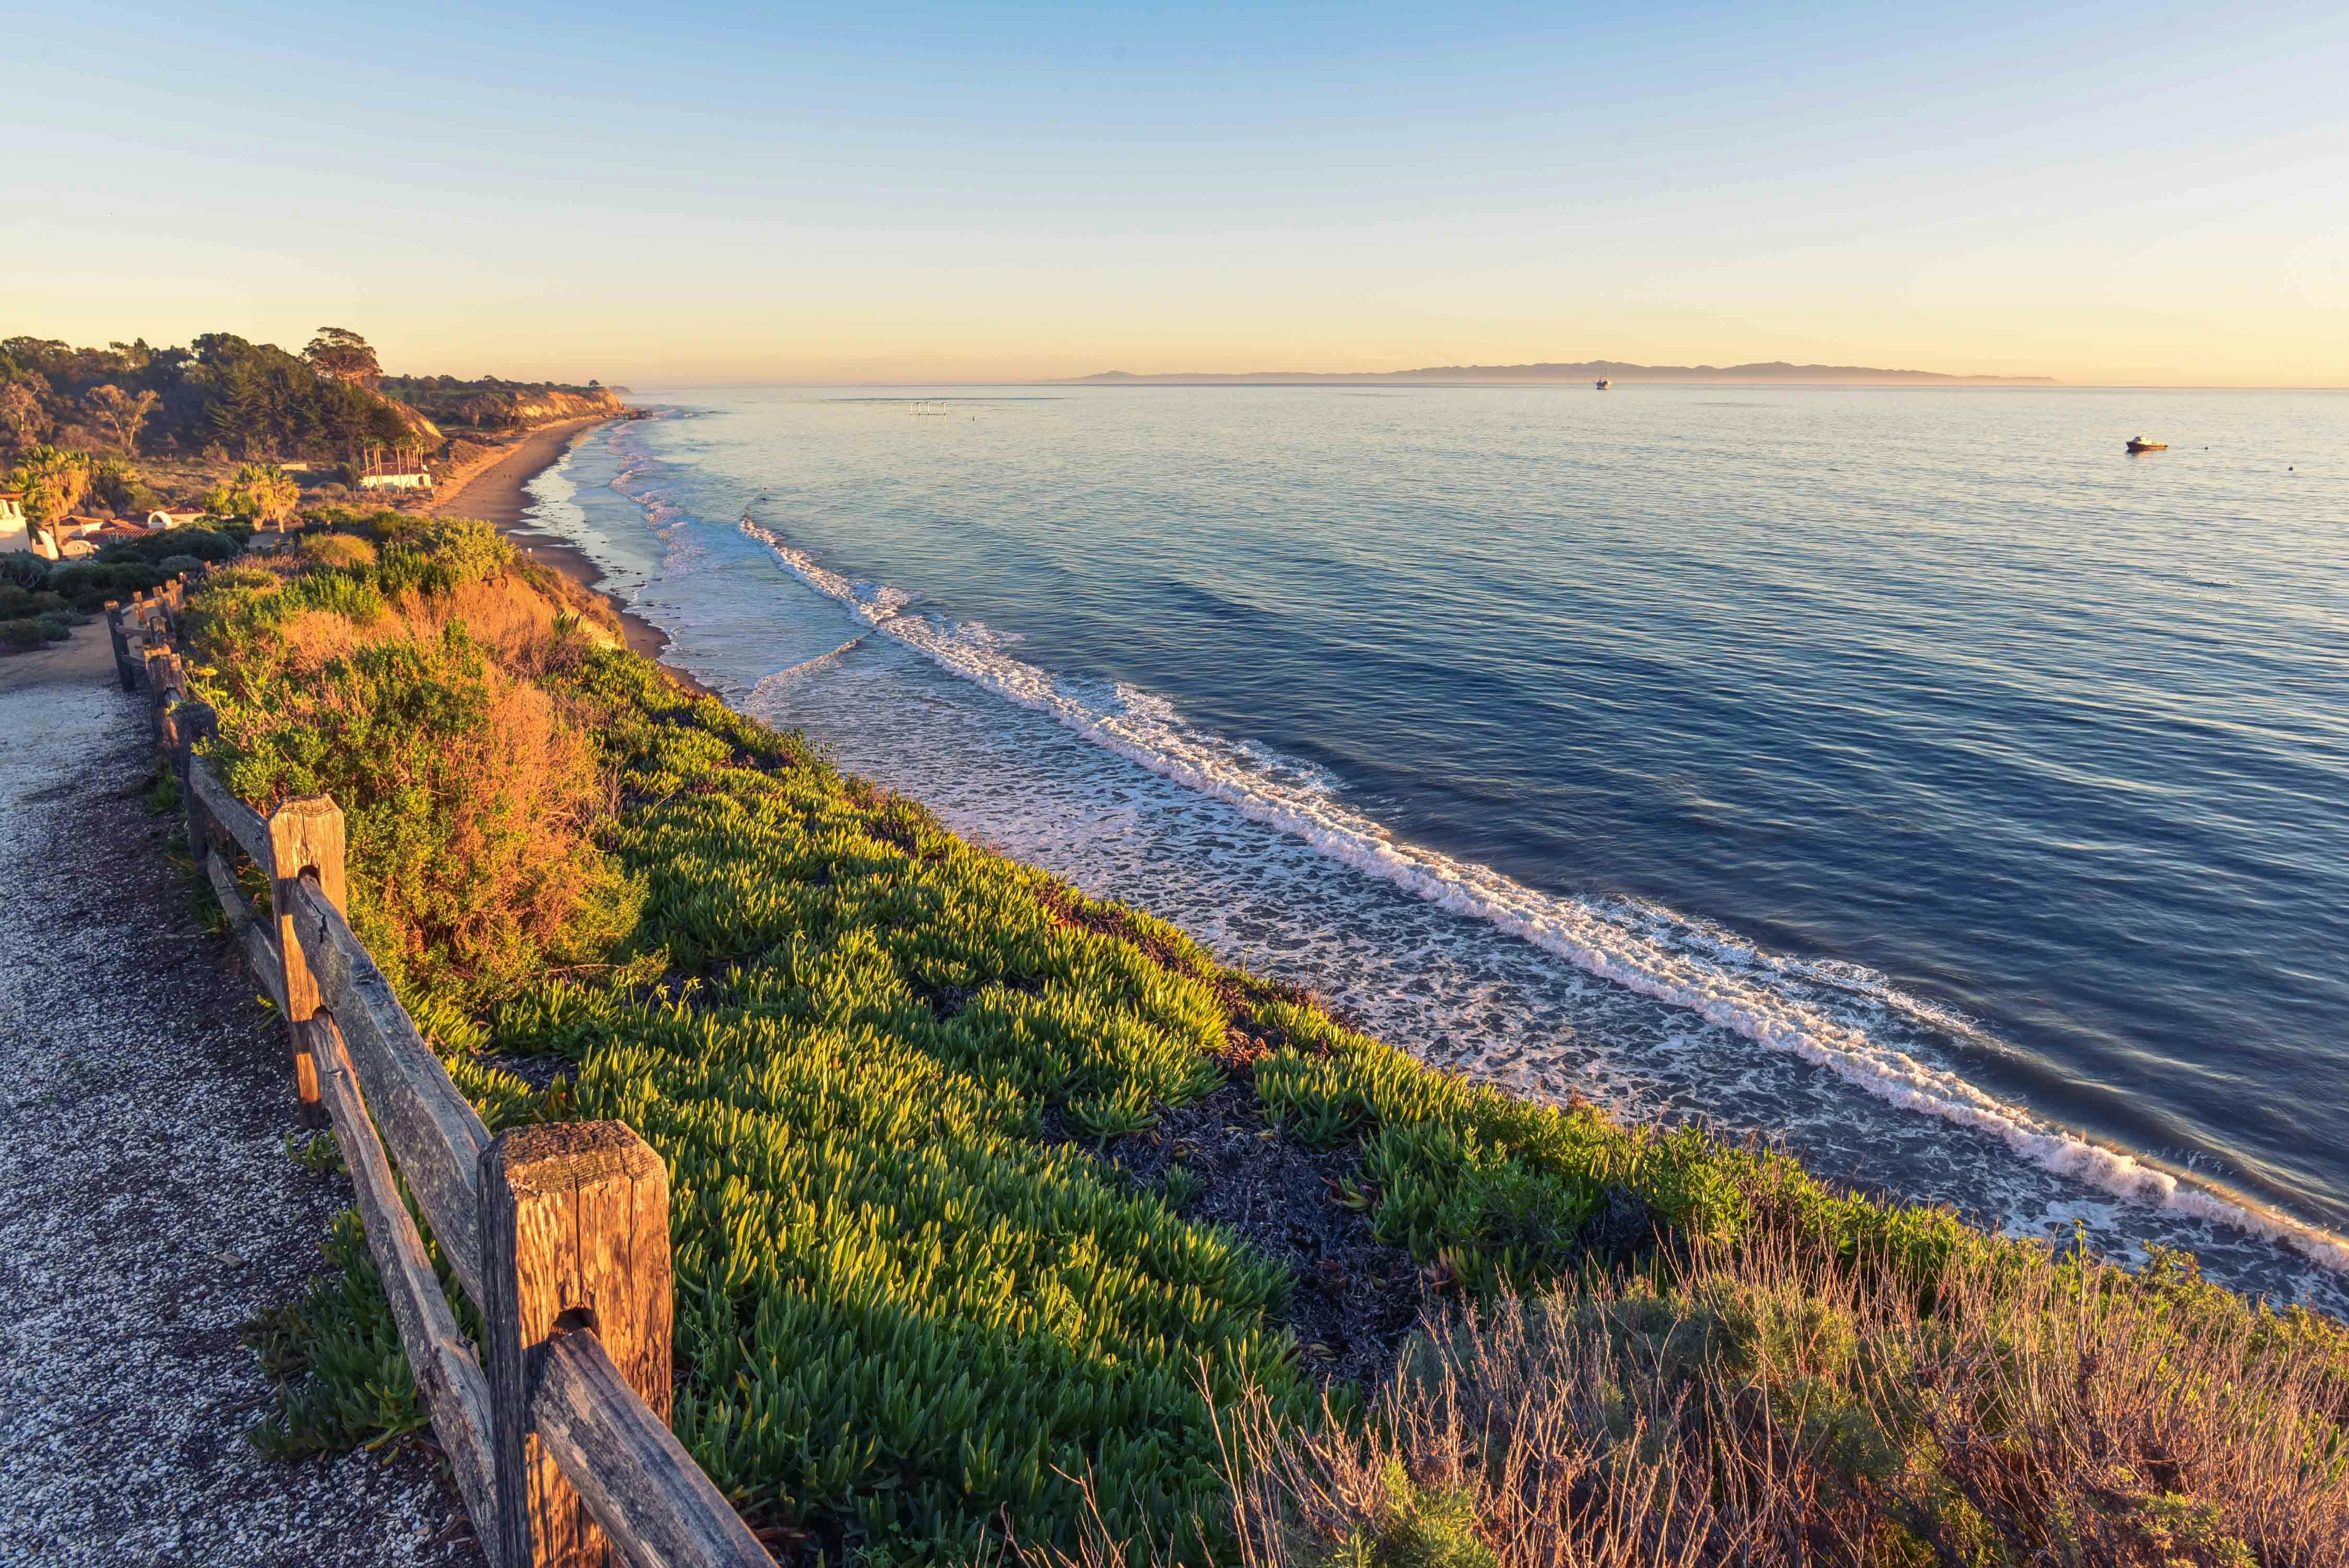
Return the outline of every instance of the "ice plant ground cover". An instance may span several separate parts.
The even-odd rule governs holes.
[[[802,743],[674,686],[592,630],[596,610],[521,562],[486,527],[383,515],[280,564],[216,573],[188,606],[194,677],[222,719],[213,759],[248,801],[330,791],[347,813],[353,923],[492,1128],[531,1119],[623,1118],[668,1161],[677,1265],[679,1435],[782,1553],[875,1563],[975,1561],[1008,1551],[1318,1563],[1754,1560],[1949,1561],[2300,1562],[2347,1512],[2341,1330],[2323,1319],[2251,1307],[2170,1261],[2142,1281],[1982,1235],[1946,1212],[1833,1192],[1782,1156],[1512,1098],[1434,1071],[1349,1027],[1307,995],[1220,965],[1175,929],[958,840],[916,805],[840,774]],[[290,1386],[266,1441],[300,1452],[416,1429],[403,1364],[347,1234],[334,1251],[348,1270],[255,1331]],[[2047,1468],[2044,1387],[2060,1362],[2072,1419],[2106,1418],[2097,1366],[2195,1367],[2203,1432],[2264,1433],[2260,1477],[2208,1496],[2168,1435],[2114,1442],[2046,1507],[2013,1473]],[[1808,1516],[1752,1478],[1784,1475],[1837,1522],[1834,1540],[1788,1536]],[[1968,1346],[1943,1398],[1895,1397]],[[2118,1324],[2137,1359],[2081,1357],[2077,1346]],[[1613,1556],[1572,1555],[1599,1530]]]

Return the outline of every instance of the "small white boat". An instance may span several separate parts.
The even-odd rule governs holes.
[[[2131,453],[2139,453],[2168,450],[2168,443],[2151,440],[2141,434],[2130,438],[2127,444],[2127,450]]]
[[[1611,387],[1611,381],[1607,378],[1599,378],[1595,383],[1595,388],[1602,391],[1609,390]]]

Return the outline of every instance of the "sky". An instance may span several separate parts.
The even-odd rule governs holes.
[[[2349,5],[1803,6],[1105,6],[378,5],[0,4],[0,335],[175,343],[216,329],[295,347],[329,323],[366,334],[392,371],[626,383],[1011,379],[1124,371],[1343,370],[1599,358],[1666,365],[1787,359],[2120,384],[2346,386],[2349,371]]]

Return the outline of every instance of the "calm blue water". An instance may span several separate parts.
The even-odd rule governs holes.
[[[2346,1253],[2300,1228],[2349,1229],[2349,397],[2318,394],[1632,388],[729,389],[660,394],[663,417],[599,432],[541,483],[541,525],[588,545],[695,671],[761,717],[803,727],[853,769],[927,800],[959,829],[1179,921],[1226,954],[1313,983],[1423,1057],[1513,1085],[1784,1139],[1820,1169],[1868,1187],[1949,1202],[2009,1230],[2189,1244],[2231,1281],[2341,1305]],[[2143,430],[2173,449],[2131,459],[2120,443]]]

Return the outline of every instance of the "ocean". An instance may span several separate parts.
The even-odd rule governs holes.
[[[1265,387],[673,388],[636,396],[654,417],[598,428],[534,484],[533,526],[585,548],[687,667],[750,714],[806,733],[847,769],[924,801],[957,831],[1180,923],[1223,956],[1304,983],[1422,1058],[1509,1087],[1783,1144],[1825,1177],[1957,1210],[2011,1234],[2088,1237],[2118,1257],[2183,1245],[2230,1285],[2349,1311],[2349,394],[2061,390],[1331,386]],[[2126,456],[2139,432],[2170,449]]]

